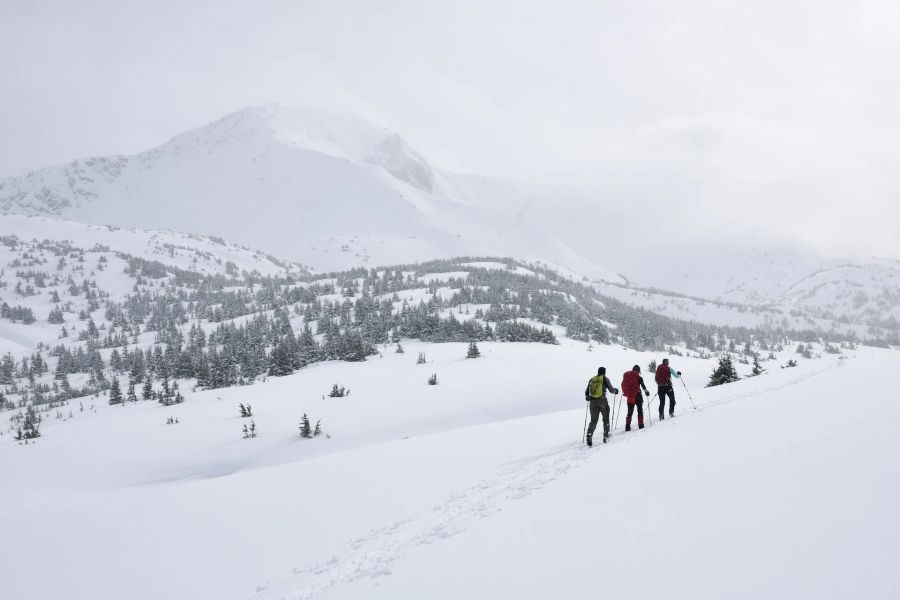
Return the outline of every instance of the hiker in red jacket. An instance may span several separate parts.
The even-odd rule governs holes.
[[[649,393],[640,374],[641,370],[639,365],[635,365],[632,370],[624,373],[621,389],[627,401],[628,411],[626,419],[625,432],[631,431],[631,423],[635,407],[637,407],[638,419],[638,428],[644,429],[643,401],[642,390],[644,394],[649,395]]]
[[[669,416],[674,416],[675,398],[672,382],[672,378],[681,378],[681,372],[675,370],[669,366],[669,359],[665,358],[660,365],[656,368],[655,379],[658,387],[659,405],[659,418],[663,421],[665,414],[665,402],[667,395],[670,401]]]

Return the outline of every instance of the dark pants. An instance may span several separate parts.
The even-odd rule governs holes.
[[[587,433],[587,437],[591,437],[596,428],[601,413],[603,417],[603,423],[604,435],[608,435],[610,427],[609,419],[610,409],[606,396],[600,398],[591,398],[589,405],[591,418]]]
[[[658,386],[659,406],[659,413],[660,417],[663,417],[665,412],[665,401],[667,395],[670,402],[669,414],[671,417],[674,413],[675,401],[674,391],[672,385],[664,385]]]
[[[628,411],[626,419],[626,431],[630,430],[631,427],[632,417],[636,406],[637,407],[638,419],[638,424],[639,428],[644,428],[643,402],[643,398],[641,394],[638,394],[634,403],[628,402]]]

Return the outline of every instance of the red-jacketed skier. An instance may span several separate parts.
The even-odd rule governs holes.
[[[670,401],[669,416],[674,416],[675,398],[672,382],[672,378],[681,378],[681,372],[674,369],[669,366],[669,359],[665,358],[656,370],[655,376],[655,380],[658,387],[659,405],[659,416],[660,420],[664,419],[665,413],[665,402],[667,395]]]
[[[631,426],[633,414],[636,406],[638,417],[638,428],[644,429],[643,398],[641,391],[649,397],[649,392],[646,387],[643,379],[640,374],[641,370],[639,365],[635,365],[632,369],[624,374],[621,389],[627,401],[628,410],[625,425],[625,432],[631,431]]]

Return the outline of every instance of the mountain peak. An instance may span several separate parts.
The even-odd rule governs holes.
[[[300,150],[311,151],[363,165],[379,167],[390,176],[429,194],[434,193],[437,179],[435,171],[421,155],[413,149],[396,133],[354,114],[312,109],[290,109],[275,103],[246,107],[210,123],[179,135],[151,153],[155,155],[170,151],[176,155],[197,151],[205,153],[231,147],[254,151],[272,143]]]

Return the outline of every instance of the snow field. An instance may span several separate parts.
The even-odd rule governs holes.
[[[712,597],[781,591],[794,598],[827,585],[788,579],[790,571],[808,572],[835,561],[835,550],[821,542],[826,534],[855,549],[853,562],[827,572],[837,590],[846,590],[868,563],[877,566],[898,523],[885,508],[897,499],[896,483],[874,467],[870,457],[896,458],[900,444],[878,427],[882,421],[843,406],[860,382],[888,369],[897,354],[859,349],[860,359],[824,358],[719,388],[702,389],[713,362],[673,357],[673,366],[682,369],[700,410],[693,412],[682,388],[676,388],[679,416],[641,431],[623,434],[624,413],[612,444],[588,449],[581,445],[584,384],[599,364],[605,364],[616,382],[631,365],[660,357],[601,346],[588,353],[584,344],[564,340],[562,346],[481,343],[482,359],[464,360],[465,345],[404,343],[406,354],[385,353],[362,364],[323,363],[255,386],[188,393],[184,405],[95,406],[66,423],[47,421],[37,445],[0,444],[5,480],[0,525],[14,543],[2,546],[0,561],[9,568],[3,593],[18,598],[228,598],[486,597],[557,597],[593,588],[602,571],[604,588],[621,597]],[[241,437],[237,403],[252,404],[260,438]],[[332,437],[300,440],[296,427],[304,411]],[[47,578],[32,557],[48,547],[66,557]],[[645,573],[642,560],[668,555],[642,587],[627,583],[626,573]],[[334,382],[352,388],[348,398],[322,398]],[[891,582],[885,578],[865,582],[875,598]],[[431,372],[439,373],[439,386],[424,384]],[[168,415],[179,417],[178,425],[165,425]],[[415,365],[420,350],[430,363]],[[848,505],[867,508],[849,514]]]

